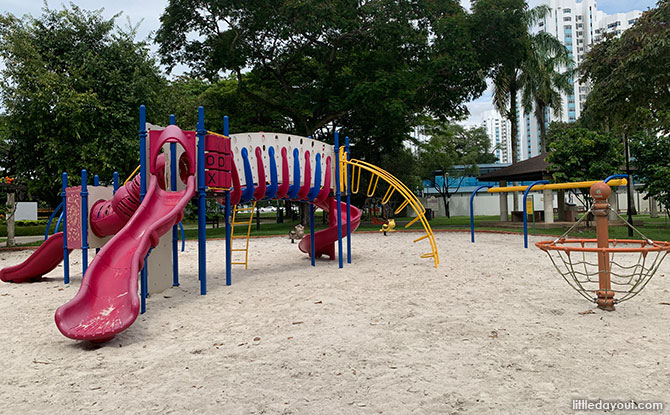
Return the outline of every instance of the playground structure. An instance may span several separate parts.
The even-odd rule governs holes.
[[[484,188],[489,193],[523,192],[523,215],[524,243],[524,248],[528,248],[528,206],[527,199],[529,192],[534,191],[555,190],[559,190],[583,188],[588,188],[599,181],[566,182],[562,183],[551,183],[547,180],[540,180],[534,182],[527,186],[516,186],[494,187],[487,185],[483,185],[476,188],[472,193],[470,197],[470,213],[471,235],[471,242],[475,243],[474,204],[474,200],[477,193]],[[628,182],[625,175],[618,174],[610,176],[603,181],[610,186],[625,186]],[[549,214],[554,215],[552,210]]]
[[[615,305],[636,296],[649,282],[670,250],[670,242],[652,241],[631,225],[627,224],[643,238],[639,240],[618,240],[609,238],[608,221],[610,206],[607,201],[612,189],[604,182],[596,182],[590,188],[590,195],[595,202],[576,224],[558,238],[550,241],[541,241],[535,245],[547,253],[556,269],[569,285],[587,299],[596,303],[600,309],[611,311],[615,310]],[[596,239],[567,239],[567,235],[592,212],[596,219]],[[590,262],[586,254],[595,254],[598,262]]]
[[[523,191],[524,248],[528,248],[528,210],[527,195],[532,191],[584,188],[590,188],[590,194],[595,202],[587,212],[560,237],[552,241],[537,242],[536,246],[549,254],[552,263],[566,282],[585,298],[598,304],[599,308],[610,311],[614,310],[616,304],[636,296],[648,283],[670,250],[670,242],[653,241],[646,237],[624,218],[611,209],[607,200],[611,193],[611,187],[627,185],[626,175],[617,174],[608,177],[603,181],[593,181],[558,183],[550,183],[546,180],[537,181],[527,186],[494,187],[480,186],[473,191],[470,198],[471,243],[475,242],[474,229],[474,198],[479,191],[485,188],[491,193],[515,192]],[[608,238],[608,218],[611,212],[641,236],[642,240],[617,240]],[[596,216],[597,239],[567,239],[567,235],[592,213]],[[596,253],[597,263],[587,261],[586,253]],[[573,259],[581,253],[581,261]]]
[[[112,187],[99,186],[97,175],[93,187],[87,186],[87,172],[83,170],[81,186],[69,187],[67,174],[63,173],[62,210],[55,233],[23,263],[0,271],[2,281],[20,282],[37,279],[64,261],[64,281],[69,283],[69,256],[73,249],[81,249],[83,258],[83,280],[77,295],[56,311],[56,325],[65,336],[78,340],[107,341],[130,326],[140,313],[145,313],[148,293],[179,285],[177,235],[184,207],[194,196],[198,205],[198,271],[201,295],[206,295],[206,197],[223,201],[226,231],[226,285],[231,285],[231,266],[243,262],[233,261],[233,239],[231,211],[238,211],[236,205],[264,200],[283,199],[310,203],[310,232],[298,244],[300,251],[310,254],[312,267],[316,258],[326,255],[335,260],[335,241],[338,245],[339,268],[343,268],[343,239],[347,239],[347,262],[351,263],[351,234],[360,225],[361,211],[350,203],[350,194],[358,192],[362,170],[372,174],[367,196],[374,195],[380,179],[389,185],[381,203],[386,204],[395,193],[405,199],[396,212],[410,205],[417,217],[405,226],[421,221],[426,234],[413,242],[429,239],[431,251],[422,258],[433,258],[435,268],[440,262],[433,233],[424,215],[426,211],[414,194],[392,175],[368,163],[350,158],[348,136],[343,147],[339,145],[339,131],[334,132],[334,146],[309,138],[276,133],[249,133],[229,135],[228,117],[224,117],[223,135],[204,130],[204,109],[199,107],[197,131],[184,131],[177,127],[173,116],[168,127],[147,132],[145,107],[140,107],[140,173],[119,188],[117,173]],[[329,227],[316,233],[314,223],[315,207],[331,212]],[[89,267],[88,251],[96,248],[96,255]],[[247,238],[244,266],[247,262],[249,232],[240,238]]]

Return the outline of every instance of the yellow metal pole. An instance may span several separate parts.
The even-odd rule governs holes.
[[[583,181],[581,182],[555,183],[543,185],[536,185],[533,187],[533,191],[537,191],[546,189],[555,190],[581,188],[588,188],[595,184],[603,181]],[[488,189],[487,192],[491,193],[512,192],[521,192],[526,190],[528,186],[509,186],[507,187],[497,187]],[[612,187],[615,186],[623,186],[627,184],[627,179],[615,179],[609,181],[607,184]]]

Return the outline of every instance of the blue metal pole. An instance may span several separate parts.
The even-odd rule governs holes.
[[[100,186],[99,185],[99,177],[96,173],[96,175],[94,175],[94,184],[93,182],[94,187]],[[96,248],[95,253],[96,251],[96,256],[99,253],[100,249],[101,248]]]
[[[314,218],[315,212],[315,208],[313,204],[309,203],[308,204],[310,211],[310,245],[311,265],[315,267],[315,216]]]
[[[486,185],[482,185],[478,187],[472,192],[470,199],[470,214],[471,236],[471,242],[473,243],[475,242],[474,225],[474,208],[473,204],[474,198],[477,192],[482,189],[485,188],[490,188],[491,186]]]
[[[82,278],[84,278],[88,265],[88,202],[87,179],[87,172],[84,168],[81,172],[81,204],[82,226]]]
[[[174,224],[172,230],[172,254],[173,276],[173,286],[179,286],[178,247],[178,225]],[[177,191],[177,159],[176,155],[177,151],[176,143],[170,143],[170,180],[171,182],[170,186],[172,191]],[[169,118],[169,125],[175,125],[176,123],[175,115],[171,114]]]
[[[139,138],[140,144],[140,174],[141,178],[140,183],[140,199],[142,202],[146,193],[147,169],[146,162],[146,137],[147,133],[146,128],[146,109],[144,105],[140,105],[140,112]],[[146,312],[146,300],[148,293],[148,283],[147,256],[144,260],[144,265],[142,268],[140,275],[140,290],[141,304],[140,311],[142,314]]]
[[[627,175],[623,174],[614,174],[616,175],[611,175],[604,180],[605,183],[607,183],[611,180],[616,179],[627,178]]]
[[[198,143],[198,169],[197,173],[198,185],[198,238],[199,276],[201,288],[201,295],[206,295],[206,206],[205,163],[205,137],[204,114],[204,109],[201,105],[198,109],[198,123],[197,127]]]
[[[119,176],[118,172],[115,171],[113,174],[113,193],[115,194],[119,187]]]
[[[58,212],[62,209],[63,205],[62,201],[54,211],[53,211],[48,220],[47,226],[46,227],[44,240],[46,241],[48,238],[50,228],[50,224],[51,224],[53,219]],[[55,227],[54,233],[57,233],[58,225],[60,222],[60,216]]]
[[[338,243],[339,268],[343,268],[343,252],[342,229],[341,195],[340,182],[340,160],[339,153],[340,155],[339,136],[339,132],[335,129],[334,136],[334,148],[336,155],[336,173],[335,177],[336,187],[336,204],[337,214],[336,212],[337,220]]]
[[[351,264],[351,215],[350,188],[350,179],[349,177],[350,169],[348,164],[346,164],[346,177],[347,183],[345,184],[346,188],[346,195],[347,217],[347,262]],[[345,154],[347,161],[350,159],[350,145],[349,136],[345,136]]]
[[[527,220],[527,207],[526,203],[528,194],[535,185],[542,184],[546,184],[551,183],[547,180],[540,180],[534,182],[526,188],[524,192],[523,201],[523,212],[524,234],[524,248],[528,248],[528,241]]]
[[[226,253],[225,257],[226,285],[229,286],[232,284],[232,260],[231,225],[230,221],[231,209],[231,200],[230,189],[225,190],[225,206],[224,210],[225,222],[225,245]],[[223,134],[228,137],[229,134],[229,117],[224,115],[223,124]]]
[[[67,200],[66,189],[68,186],[68,177],[66,172],[63,172],[62,175],[62,194],[61,192],[63,207],[63,217],[62,221],[63,225],[63,246],[64,268],[64,283],[69,285],[69,252],[67,244]]]

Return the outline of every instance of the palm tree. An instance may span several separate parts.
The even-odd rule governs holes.
[[[534,110],[534,114],[540,129],[540,136],[541,152],[545,153],[547,149],[546,142],[546,114],[549,107],[556,115],[562,114],[562,93],[569,94],[574,89],[570,79],[574,76],[573,60],[569,56],[567,48],[555,37],[542,31],[535,36],[530,46],[530,52],[527,59],[524,63],[523,72],[521,76],[522,90],[521,102],[525,112],[529,113]],[[564,72],[559,72],[560,68],[565,68]]]
[[[516,47],[525,47],[526,51],[515,51],[516,59],[507,61],[495,68],[492,75],[494,88],[493,99],[494,105],[501,115],[509,120],[511,124],[511,141],[512,163],[516,164],[518,160],[518,116],[517,99],[518,93],[522,90],[527,77],[524,75],[528,61],[532,55],[533,44],[545,42],[548,34],[542,32],[533,35],[529,30],[538,22],[550,13],[551,9],[546,5],[539,5],[530,10],[526,9],[522,11],[521,21],[525,24],[526,30],[523,35],[526,39],[516,42]]]

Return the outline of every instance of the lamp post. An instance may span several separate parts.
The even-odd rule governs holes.
[[[628,236],[631,237],[633,236],[633,211],[634,205],[632,189],[633,191],[633,181],[631,176],[630,167],[630,155],[628,137],[626,133],[623,133],[624,138],[625,154],[625,164],[626,172],[628,183],[626,187],[627,191],[627,215],[628,223],[632,226],[628,226]]]

